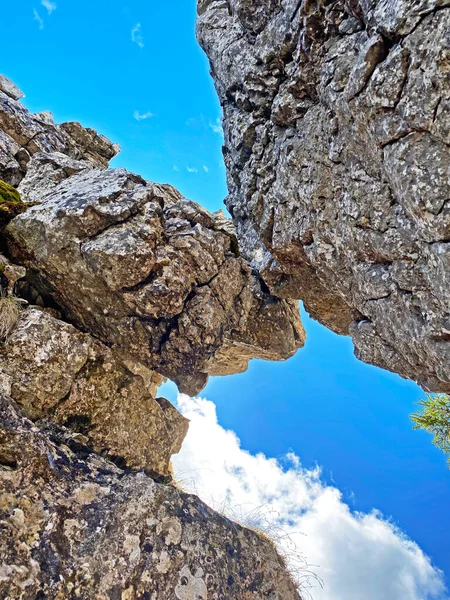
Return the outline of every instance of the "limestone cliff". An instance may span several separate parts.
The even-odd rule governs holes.
[[[108,169],[108,162],[119,148],[97,133],[76,123],[55,124],[50,113],[30,114],[20,102],[22,94],[10,80],[0,76],[0,376],[0,597],[11,600],[48,599],[193,600],[266,598],[296,600],[299,594],[274,546],[260,536],[219,516],[194,496],[183,495],[172,483],[170,457],[179,451],[189,423],[166,399],[157,397],[157,388],[167,376],[176,382],[181,390],[194,395],[204,387],[209,375],[223,375],[246,370],[249,359],[285,360],[303,344],[304,336],[296,302],[271,295],[261,277],[240,254],[233,225],[221,213],[211,214],[169,186],[154,184],[123,169]]]
[[[227,205],[233,217],[242,254],[260,273],[274,296],[302,300],[312,316],[338,333],[352,335],[359,358],[414,380],[431,391],[450,391],[450,75],[450,3],[446,0],[198,0],[198,37],[211,61],[211,67],[224,112],[225,150],[229,191]]]

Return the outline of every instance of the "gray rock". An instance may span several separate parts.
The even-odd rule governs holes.
[[[0,74],[0,91],[6,94],[14,100],[19,100],[24,97],[24,93],[8,78],[5,76]]]
[[[1,231],[0,294],[20,293],[25,310],[17,305],[0,344],[0,597],[20,600],[78,598],[134,600],[204,600],[215,598],[294,600],[300,596],[272,542],[216,514],[197,498],[164,484],[171,481],[170,457],[180,449],[188,423],[167,400],[156,396],[164,375],[178,383],[181,390],[193,395],[204,387],[209,374],[224,375],[245,370],[250,359],[284,360],[304,343],[297,302],[272,296],[261,279],[240,254],[234,226],[221,212],[212,214],[182,197],[172,186],[152,184],[122,169],[106,170],[108,160],[119,150],[105,138],[75,122],[55,125],[49,113],[32,114],[0,90],[0,178],[21,191],[20,209],[3,220]],[[17,192],[2,184],[14,198]],[[24,219],[12,218],[23,211]]]
[[[143,473],[128,473],[83,447],[75,437],[65,430],[54,426],[41,430],[22,417],[16,405],[2,395],[0,399],[0,513],[3,533],[0,537],[0,597],[18,600],[29,600],[39,597],[55,600],[68,598],[178,600],[224,598],[238,600],[300,600],[295,585],[286,573],[284,564],[269,541],[215,513],[195,496],[190,496],[171,486],[158,484]]]
[[[143,469],[157,477],[170,477],[170,457],[179,451],[189,423],[168,401],[156,398],[157,388],[162,382],[161,376],[136,363],[122,361],[110,349],[88,335],[40,310],[31,309],[23,311],[17,324],[4,343],[0,345],[0,392],[14,399],[27,417],[37,421],[49,421],[66,426],[82,436],[94,450],[121,462],[134,469]]]
[[[21,97],[15,85],[5,77],[0,75],[0,178],[10,184],[17,186],[25,175],[30,156],[38,152],[60,152],[72,158],[84,160],[99,168],[106,168],[109,161],[119,152],[120,148],[117,144],[112,144],[109,140],[92,129],[84,128],[77,122],[70,122],[59,125],[54,123],[53,115],[48,111],[32,114],[17,100]]]
[[[211,1],[199,0],[198,37],[208,56],[224,113],[225,148],[229,193],[226,204],[232,214],[242,255],[259,271],[274,295],[301,299],[312,316],[338,333],[352,334],[358,357],[417,381],[428,390],[450,391],[450,158],[449,61],[450,3],[446,0],[359,0],[330,2],[298,0],[262,2],[245,0]]]
[[[38,153],[33,158],[19,188],[24,201],[39,201],[38,205],[29,208],[20,219],[15,219],[7,229],[11,252],[41,277],[52,290],[53,297],[64,309],[71,322],[116,348],[130,358],[175,381],[182,391],[194,395],[205,386],[208,374],[225,374],[244,371],[250,358],[282,360],[292,356],[305,339],[295,302],[269,296],[238,252],[233,232],[224,227],[223,217],[211,215],[195,203],[184,199],[173,188],[149,183],[123,169],[100,170],[57,153],[49,154]]]

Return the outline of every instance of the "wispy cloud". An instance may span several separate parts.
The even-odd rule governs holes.
[[[205,165],[203,165],[203,170],[207,173],[209,172],[209,168]]]
[[[132,42],[136,43],[141,49],[144,48],[144,42],[141,30],[141,24],[137,23],[133,28],[131,31],[131,38]]]
[[[198,173],[198,169],[195,167],[188,167],[186,168],[188,173]]]
[[[173,171],[176,172],[180,171],[179,170],[179,167],[176,165],[173,166]]]
[[[190,421],[190,427],[181,452],[173,457],[176,478],[184,488],[195,493],[212,506],[225,511],[228,516],[266,530],[269,536],[275,532],[275,540],[302,586],[316,586],[311,590],[314,600],[346,600],[350,599],[381,600],[392,598],[399,600],[448,600],[442,572],[437,569],[420,547],[377,511],[366,513],[353,512],[338,488],[323,482],[319,468],[305,469],[296,454],[288,453],[282,462],[261,454],[254,455],[242,449],[239,440],[233,431],[226,430],[218,423],[215,404],[207,400],[179,395],[178,400],[179,409]],[[324,587],[308,575],[308,568],[324,580]]]
[[[52,2],[49,0],[42,0],[41,3],[42,6],[45,7],[49,15],[57,8],[56,4]]]
[[[42,30],[44,27],[44,23],[42,18],[39,14],[36,9],[33,9],[34,20],[38,23],[40,29]]]
[[[219,116],[213,124],[211,121],[209,125],[213,132],[218,134],[223,135],[222,118],[220,117]]]
[[[152,112],[149,111],[145,113],[141,113],[137,110],[135,110],[133,114],[134,119],[138,121],[146,120],[155,116]]]

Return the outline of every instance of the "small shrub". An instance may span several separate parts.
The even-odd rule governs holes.
[[[0,298],[0,341],[4,341],[18,321],[22,308],[20,304],[14,296],[5,296]]]
[[[426,394],[426,398],[421,400],[417,404],[421,408],[410,417],[414,424],[414,429],[421,429],[433,434],[433,443],[445,453],[448,457],[448,464],[450,469],[450,395],[443,393],[439,394]]]

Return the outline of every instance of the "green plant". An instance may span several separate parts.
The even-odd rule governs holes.
[[[18,321],[22,308],[20,304],[14,296],[4,296],[0,298],[0,341],[4,341]]]
[[[417,403],[420,409],[410,416],[414,424],[414,429],[421,429],[433,434],[433,443],[445,453],[448,457],[448,464],[450,469],[450,395],[443,393],[436,394],[426,394],[426,398],[421,400]]]

